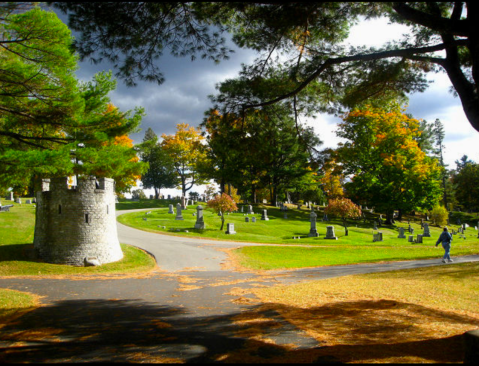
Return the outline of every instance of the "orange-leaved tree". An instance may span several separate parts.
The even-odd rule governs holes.
[[[346,175],[350,175],[351,181],[345,184],[346,194],[356,202],[365,203],[386,214],[386,224],[392,223],[393,211],[431,210],[436,204],[441,194],[440,181],[441,168],[435,159],[427,156],[420,148],[417,141],[421,133],[418,121],[403,113],[402,109],[394,102],[381,108],[370,106],[366,106],[352,111],[343,117],[343,122],[339,124],[337,135],[349,141],[340,144],[336,151],[336,157]]]
[[[94,164],[91,174],[101,177],[111,177],[115,179],[115,189],[117,193],[127,192],[136,185],[137,180],[141,179],[141,173],[146,169],[147,165],[141,162],[134,148],[133,140],[125,134],[103,138],[96,142],[98,155],[82,156],[82,165]],[[128,114],[121,111],[111,103],[108,103],[104,111],[100,112],[103,123],[111,129],[119,128],[120,130],[126,124],[130,123]]]
[[[207,202],[207,206],[213,209],[216,213],[221,214],[221,220],[222,222],[220,230],[223,230],[225,220],[224,216],[225,212],[233,212],[238,209],[236,204],[234,200],[230,196],[225,193],[220,194],[222,195],[217,195],[211,200]]]
[[[325,210],[326,214],[340,217],[342,219],[345,230],[345,234],[347,237],[348,233],[346,222],[346,218],[356,218],[360,217],[362,213],[360,208],[349,199],[343,197],[328,200],[328,204]]]
[[[201,134],[199,129],[192,127],[185,123],[181,123],[176,125],[177,129],[176,134],[172,135],[162,134],[162,142],[161,144],[163,148],[173,160],[175,168],[180,179],[182,195],[186,197],[186,192],[192,188],[196,184],[202,184],[206,182],[199,172],[198,167],[206,158],[205,148],[201,142],[204,138]]]

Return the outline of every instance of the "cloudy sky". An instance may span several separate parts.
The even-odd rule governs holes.
[[[137,87],[127,87],[119,79],[117,90],[110,94],[113,103],[122,110],[132,109],[136,106],[144,106],[147,116],[142,120],[141,132],[130,136],[136,142],[140,142],[149,126],[159,136],[163,134],[174,134],[178,123],[186,123],[192,126],[197,126],[202,122],[204,113],[211,105],[208,95],[216,93],[215,85],[223,80],[236,77],[241,68],[241,63],[250,64],[256,56],[250,51],[236,48],[231,58],[218,64],[209,61],[198,59],[192,62],[187,58],[175,58],[166,53],[159,61],[160,68],[163,72],[166,80],[162,85],[144,82],[140,82]],[[439,118],[445,127],[445,162],[450,169],[455,168],[455,161],[466,155],[474,161],[479,162],[479,133],[472,128],[465,116],[459,99],[452,96],[449,90],[451,85],[445,74],[435,74],[430,77],[434,82],[426,92],[411,95],[407,112],[417,118],[432,122]],[[388,25],[386,21],[377,20],[365,22],[353,27],[348,42],[370,46],[383,44],[387,41],[400,38],[406,29],[396,25]],[[316,119],[303,121],[313,126],[324,143],[322,147],[335,147],[339,141],[334,132],[339,119],[329,115],[318,115]],[[96,72],[111,69],[111,65],[104,63],[93,65],[87,60],[81,63],[77,75],[80,80],[89,81]],[[164,190],[164,194],[177,194],[177,190]],[[202,193],[203,187],[192,190]],[[65,21],[65,16],[59,14],[60,18]]]

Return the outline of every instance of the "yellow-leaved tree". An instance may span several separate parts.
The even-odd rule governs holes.
[[[175,168],[180,180],[182,195],[186,198],[186,192],[192,188],[196,184],[202,184],[206,183],[206,179],[199,174],[198,166],[203,163],[206,158],[205,146],[201,143],[205,138],[201,135],[200,130],[185,123],[181,123],[177,125],[176,134],[172,135],[161,134],[162,139],[161,146],[173,160]]]
[[[417,141],[421,133],[419,122],[404,113],[400,106],[394,103],[380,108],[369,106],[353,110],[343,117],[344,122],[339,125],[337,135],[349,141],[340,144],[336,152],[336,157],[346,175],[350,175],[351,181],[344,185],[348,196],[357,202],[374,206],[377,212],[386,213],[386,223],[391,223],[394,210],[405,212],[415,210],[431,210],[437,203],[441,195],[440,180],[441,169],[436,160],[426,155],[420,148]]]

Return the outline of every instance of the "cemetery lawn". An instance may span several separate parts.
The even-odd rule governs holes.
[[[479,309],[477,305],[477,295],[479,291],[479,262],[474,262],[358,275],[313,281],[297,284],[254,289],[253,293],[258,296],[263,304],[258,310],[258,314],[264,314],[266,310],[277,312],[285,319],[320,342],[321,348],[304,351],[304,361],[328,356],[344,363],[463,363],[463,333],[476,329],[479,322]],[[257,322],[269,320],[258,317]]]
[[[18,291],[6,289],[0,289],[0,325],[6,321],[12,321],[12,319],[17,317],[21,315],[27,311],[32,310],[38,306],[39,302],[37,296],[30,294]]]
[[[46,263],[33,259],[33,241],[35,217],[35,210],[34,205],[20,204],[13,203],[14,207],[11,207],[9,212],[0,212],[0,276],[19,276],[78,275],[83,274],[87,275],[96,274],[131,273],[144,272],[152,270],[156,265],[155,259],[139,248],[122,244],[121,245],[124,256],[122,260],[115,262],[106,264],[96,267],[78,267],[67,265],[59,265]],[[3,201],[2,204],[12,204],[12,201]]]
[[[220,240],[229,240],[262,244],[281,244],[277,245],[249,246],[236,249],[232,253],[239,265],[246,268],[261,270],[282,269],[390,261],[436,258],[441,259],[444,251],[441,246],[435,248],[435,243],[443,228],[430,226],[431,237],[425,237],[422,244],[409,243],[407,239],[398,239],[398,227],[406,228],[405,236],[409,236],[407,220],[392,226],[384,226],[378,229],[383,233],[383,242],[373,242],[373,228],[372,221],[352,220],[348,222],[349,235],[345,236],[341,221],[333,220],[326,222],[317,221],[318,237],[308,237],[310,229],[309,215],[310,211],[293,209],[287,210],[287,219],[283,219],[283,213],[277,207],[267,207],[269,220],[261,221],[261,214],[254,214],[257,221],[253,223],[249,214],[250,222],[245,222],[245,214],[235,213],[225,216],[225,229],[220,232],[221,218],[209,209],[204,209],[204,219],[207,229],[199,230],[194,228],[196,220],[196,206],[190,206],[182,212],[184,220],[175,220],[176,214],[168,214],[168,208],[152,209],[149,215],[147,211],[122,214],[117,218],[120,223],[143,230],[173,235]],[[451,251],[451,256],[479,254],[479,241],[477,230],[471,227],[466,230],[465,235],[455,235]],[[338,240],[324,239],[328,225],[334,226]],[[411,226],[414,230],[414,235],[423,233],[419,217],[415,217],[415,222],[411,221]],[[237,234],[231,235],[225,234],[227,223],[233,223]],[[450,229],[458,229],[459,225],[450,225]],[[376,216],[368,214],[368,219],[373,220]],[[322,218],[322,213],[318,211],[318,219]],[[260,212],[257,206],[255,212]],[[302,237],[294,240],[293,237]]]

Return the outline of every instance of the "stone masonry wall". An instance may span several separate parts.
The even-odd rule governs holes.
[[[108,178],[101,178],[97,181],[95,177],[90,177],[79,181],[76,188],[68,189],[67,178],[54,178],[49,182],[45,179],[42,185],[42,192],[37,192],[36,221],[34,239],[34,247],[40,258],[49,263],[83,266],[85,257],[95,257],[103,264],[120,260],[123,256],[118,240],[115,210],[114,181]]]

